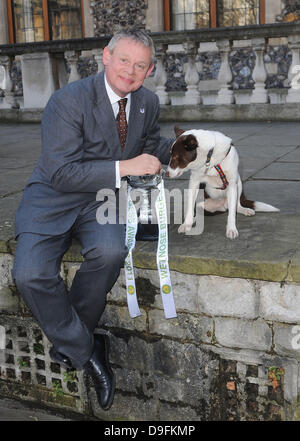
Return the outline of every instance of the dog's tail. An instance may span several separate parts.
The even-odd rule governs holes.
[[[254,210],[260,212],[278,212],[281,211],[277,208],[269,204],[263,203],[264,202],[255,201],[254,204]]]
[[[280,210],[272,205],[257,201],[253,201],[246,199],[244,193],[242,193],[240,198],[240,202],[243,207],[250,208],[258,212],[279,212]]]

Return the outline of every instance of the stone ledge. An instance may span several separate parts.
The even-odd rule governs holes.
[[[234,240],[227,239],[225,235],[226,214],[210,217],[205,223],[204,232],[200,235],[195,236],[179,235],[177,231],[178,225],[169,225],[169,262],[170,270],[177,271],[184,274],[199,275],[212,275],[224,277],[261,280],[277,282],[300,283],[300,244],[295,241],[295,237],[300,237],[300,228],[299,215],[283,215],[279,213],[270,213],[264,214],[260,213],[252,218],[238,216],[239,237]],[[135,268],[156,269],[156,252],[157,242],[137,242],[136,247],[133,253],[134,264]],[[75,241],[64,256],[64,262],[83,262],[79,245]],[[17,243],[13,240],[5,240],[0,240],[0,252],[13,254]]]
[[[162,122],[177,121],[198,121],[206,122],[217,121],[290,121],[299,121],[300,117],[299,115],[300,103],[282,104],[242,104],[220,105],[183,105],[171,106],[165,105],[161,106],[160,119]]]
[[[185,121],[189,122],[194,121],[210,122],[215,121],[264,121],[300,121],[300,103],[287,103],[271,104],[242,104],[220,105],[161,105],[160,116],[160,122],[181,121]],[[36,123],[41,121],[42,117],[43,109],[0,109],[0,121],[4,122],[27,123]]]

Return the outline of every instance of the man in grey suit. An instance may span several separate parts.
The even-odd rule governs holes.
[[[158,125],[159,103],[157,96],[142,86],[144,79],[150,75],[154,65],[154,46],[151,38],[143,31],[130,30],[115,34],[103,52],[104,72],[70,84],[55,92],[50,99],[43,113],[42,126],[42,152],[24,191],[23,197],[16,216],[16,236],[18,241],[13,272],[15,283],[41,327],[53,345],[50,354],[54,360],[76,368],[82,368],[92,377],[100,406],[104,409],[109,409],[113,400],[115,385],[115,377],[108,360],[109,344],[107,335],[93,333],[105,307],[107,294],[115,283],[128,252],[125,243],[125,226],[121,223],[100,225],[96,219],[96,212],[101,203],[95,199],[99,189],[113,189],[117,195],[122,177],[133,175],[156,174],[161,170],[161,163],[168,163],[171,140],[161,138]],[[71,243],[73,237],[81,243],[84,261],[75,276],[68,295],[60,273],[61,260]],[[125,98],[122,117],[120,100]],[[121,120],[121,132],[117,127]],[[128,130],[123,131],[128,122]]]

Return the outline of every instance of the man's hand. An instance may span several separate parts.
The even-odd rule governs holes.
[[[145,153],[134,158],[127,160],[123,160],[119,162],[120,168],[120,177],[129,176],[127,175],[135,176],[139,176],[147,174],[155,174],[159,173],[162,167],[161,163],[158,158],[149,154]]]

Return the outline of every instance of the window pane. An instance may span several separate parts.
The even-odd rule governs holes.
[[[241,26],[255,24],[259,24],[259,0],[217,0],[218,10],[218,22],[219,26]]]
[[[173,29],[176,30],[183,30],[185,29],[184,24],[184,14],[177,14],[173,16]]]
[[[190,30],[188,29],[193,29],[195,28],[194,21],[194,14],[185,14],[185,29]]]
[[[172,9],[174,14],[184,13],[185,9],[184,7],[185,1],[186,0],[173,0],[172,3]]]
[[[32,42],[45,40],[44,39],[43,10],[42,9],[42,0],[13,0],[13,7],[16,37],[16,43]]]
[[[172,26],[173,30],[196,29],[196,28],[209,27],[210,20],[209,13],[209,0],[172,0]]]
[[[197,12],[197,4],[196,0],[185,0],[185,13],[190,13]]]
[[[49,13],[51,33],[51,39],[55,40],[77,38],[82,38],[81,17],[81,0],[51,0],[48,2],[49,8]]]

